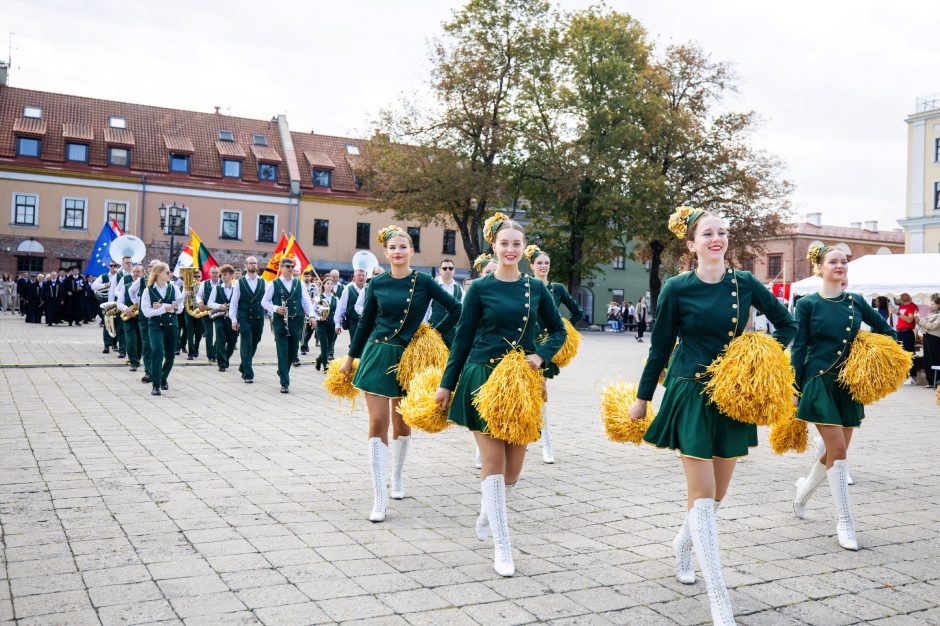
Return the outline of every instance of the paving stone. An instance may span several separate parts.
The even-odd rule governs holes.
[[[517,604],[509,600],[500,602],[481,604],[464,607],[463,611],[478,623],[490,625],[509,626],[534,622],[536,618]]]
[[[218,615],[245,610],[245,606],[233,592],[218,592],[204,595],[170,598],[170,602],[175,612],[184,619],[193,617]]]
[[[313,602],[305,602],[307,603],[293,604],[257,609],[255,613],[259,620],[267,626],[304,626],[311,624],[329,623],[333,621]]]
[[[95,608],[152,600],[156,600],[164,598],[159,588],[152,582],[146,582],[132,583],[90,588],[88,594]]]
[[[364,596],[345,597],[321,600],[316,603],[333,621],[341,622],[371,618],[386,615],[391,615],[394,611],[375,597],[363,595]]]

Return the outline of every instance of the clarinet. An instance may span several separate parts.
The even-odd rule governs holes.
[[[284,295],[282,295],[282,299],[281,306],[285,308],[284,319],[286,335],[288,337],[290,337],[289,321],[289,312],[287,308],[287,297]]]

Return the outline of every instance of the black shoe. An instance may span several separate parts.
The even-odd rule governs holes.
[[[161,389],[163,390],[167,390],[169,389],[168,384],[167,382],[163,382],[161,385]]]
[[[247,384],[249,384],[253,383],[253,379],[251,378],[244,378],[244,382]]]
[[[137,371],[138,367],[137,365],[133,365],[130,367],[130,371],[135,372]]]
[[[293,367],[299,367],[301,366],[301,362],[298,358],[298,360],[295,360],[292,364]]]
[[[225,372],[227,368],[222,366],[219,366],[218,369],[218,371],[223,372]]]
[[[190,361],[194,360],[194,359],[193,355],[189,354],[188,356],[187,354],[186,360]]]
[[[148,383],[152,382],[152,377],[148,374],[149,375],[144,375],[141,379],[142,384],[143,383]]]
[[[198,358],[199,357],[199,353],[198,350],[194,352],[193,355],[194,358]]]
[[[301,355],[307,355],[307,350],[303,349],[301,351]]]
[[[151,390],[151,395],[159,396],[161,393],[160,389],[159,389],[155,387]]]
[[[110,353],[110,347],[108,346],[106,346],[102,351],[103,354],[107,354]],[[71,324],[70,325],[71,327]]]
[[[287,386],[281,386],[280,391],[281,393],[286,394],[289,392]]]
[[[119,358],[126,358],[126,353],[124,352],[119,352],[118,357]]]
[[[181,350],[177,350],[175,353],[178,357],[181,354]]]

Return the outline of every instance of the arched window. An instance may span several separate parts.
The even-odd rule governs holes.
[[[879,247],[876,253],[878,255],[889,255],[893,254],[893,253],[890,248],[883,246]]]
[[[851,261],[852,255],[852,250],[847,244],[843,243],[837,243],[834,247],[844,252],[847,258]]]
[[[39,242],[33,239],[29,239],[21,242],[17,248],[17,252],[26,253],[44,253],[44,246]]]

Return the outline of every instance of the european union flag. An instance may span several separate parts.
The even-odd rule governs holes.
[[[84,270],[83,274],[97,276],[107,272],[111,259],[109,250],[111,242],[118,236],[111,224],[106,223],[103,227],[101,232],[95,243],[89,260]]]

